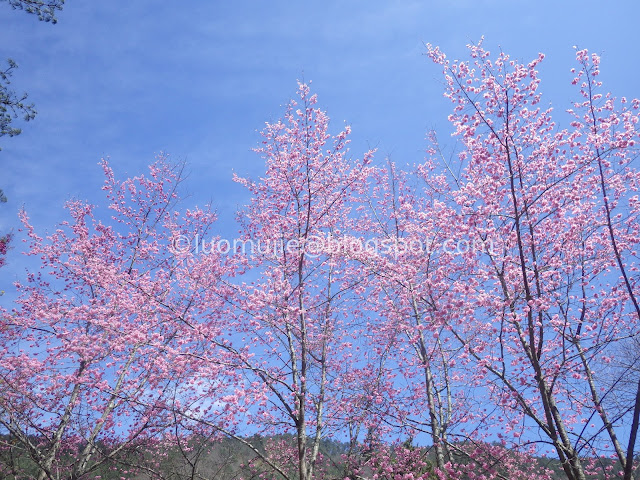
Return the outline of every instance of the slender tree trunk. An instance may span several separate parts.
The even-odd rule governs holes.
[[[62,438],[70,420],[72,412],[80,393],[81,388],[81,384],[79,382],[75,384],[64,413],[57,428],[52,440],[52,445],[45,460],[41,466],[38,476],[38,480],[44,480],[51,477],[51,470],[56,457],[62,445]],[[81,361],[76,377],[79,380],[87,366],[86,361]]]

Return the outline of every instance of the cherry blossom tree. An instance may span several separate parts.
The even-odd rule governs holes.
[[[451,235],[452,218],[457,214],[446,203],[449,187],[444,176],[437,176],[426,163],[413,175],[398,170],[395,164],[389,162],[388,169],[378,169],[371,174],[368,201],[359,224],[362,234],[369,237],[368,248],[359,258],[367,274],[369,308],[376,314],[370,317],[370,343],[379,359],[380,377],[389,379],[378,384],[374,395],[387,398],[387,402],[381,402],[385,423],[398,433],[413,434],[423,432],[429,435],[434,450],[436,467],[442,470],[452,458],[448,448],[449,435],[459,423],[460,413],[466,410],[465,397],[457,387],[463,384],[464,371],[457,371],[454,359],[459,347],[446,328],[458,303],[453,287],[461,265],[452,255],[444,252],[442,246]]]
[[[552,109],[542,107],[537,68],[544,55],[527,64],[518,63],[502,52],[495,59],[480,45],[470,47],[471,62],[449,61],[439,49],[429,46],[430,59],[443,67],[447,96],[455,105],[450,119],[463,148],[460,153],[461,174],[454,176],[453,208],[458,211],[457,239],[492,241],[496,251],[485,251],[466,263],[468,274],[453,286],[464,303],[465,315],[447,326],[464,350],[459,357],[474,374],[474,386],[487,394],[485,428],[503,426],[499,437],[509,446],[532,443],[550,445],[560,461],[567,479],[584,479],[597,473],[589,466],[590,458],[612,454],[617,460],[619,469],[603,466],[599,473],[607,478],[633,478],[640,396],[636,393],[626,405],[615,405],[615,386],[609,380],[616,353],[630,339],[637,338],[640,315],[637,299],[638,192],[640,175],[634,165],[639,101],[617,100],[600,92],[598,56],[577,51],[578,71],[573,70],[580,97],[568,114],[572,116],[571,128],[561,130],[552,119]]]
[[[153,469],[153,464],[143,465],[145,446],[162,439],[174,421],[170,413],[174,405],[188,397],[198,379],[198,360],[189,354],[197,344],[182,331],[202,291],[194,285],[189,253],[171,248],[176,235],[205,234],[216,216],[206,209],[192,209],[181,215],[174,209],[182,173],[161,158],[150,167],[149,175],[118,181],[106,161],[102,163],[106,178],[104,188],[109,204],[104,214],[96,206],[74,200],[67,204],[69,218],[51,234],[41,238],[30,224],[26,213],[21,214],[29,248],[26,254],[42,262],[38,270],[29,273],[25,282],[16,285],[19,296],[14,311],[2,311],[0,365],[0,422],[3,476],[45,479],[82,478],[118,464],[122,473]],[[207,257],[210,282],[216,277],[215,258]],[[211,378],[213,366],[207,364],[207,372]],[[217,384],[220,395],[225,390]]]
[[[248,271],[245,283],[236,284],[225,321],[232,334],[216,347],[227,351],[234,368],[246,377],[244,398],[252,398],[245,405],[246,423],[266,435],[291,434],[295,436],[295,451],[288,455],[268,455],[246,442],[275,475],[303,480],[319,478],[320,442],[340,431],[351,407],[347,380],[353,373],[358,355],[358,306],[354,301],[358,280],[352,277],[341,252],[341,239],[352,227],[354,198],[363,187],[371,152],[366,153],[362,160],[352,161],[348,157],[349,126],[333,137],[329,134],[329,117],[316,106],[317,99],[305,84],[299,84],[298,98],[289,104],[282,120],[267,124],[263,132],[263,144],[257,151],[266,161],[266,174],[258,181],[235,177],[253,195],[251,202],[240,214],[243,236],[232,252],[240,265]]]
[[[535,452],[528,446],[510,445],[512,457],[505,455],[506,450],[489,448],[490,432],[484,427],[487,403],[477,399],[485,393],[483,385],[475,381],[474,366],[465,357],[464,349],[450,326],[466,322],[472,311],[459,294],[469,286],[467,275],[469,265],[478,261],[478,255],[492,253],[493,243],[479,237],[470,242],[459,236],[464,225],[454,202],[454,187],[438,165],[442,157],[436,145],[428,151],[430,158],[412,173],[402,172],[392,163],[370,175],[373,186],[369,192],[367,213],[358,225],[372,238],[376,247],[359,258],[370,273],[368,279],[370,308],[377,314],[370,319],[370,339],[379,359],[380,375],[394,379],[382,388],[374,388],[375,394],[383,397],[384,423],[387,430],[419,438],[423,443],[425,433],[430,444],[416,452],[379,443],[368,447],[378,468],[391,468],[390,478],[403,478],[400,465],[415,463],[411,457],[429,455],[433,462],[425,475],[452,479],[467,478],[468,472],[476,472],[477,478],[506,478],[507,472],[515,469],[515,458],[523,465],[532,463]],[[548,478],[533,468],[521,478]],[[423,475],[417,470],[407,469],[404,474]]]
[[[469,46],[470,61],[449,61],[438,48],[428,46],[428,56],[444,70],[445,94],[454,104],[450,120],[461,145],[457,161],[446,160],[433,140],[425,161],[408,174],[390,162],[386,168],[371,167],[372,151],[356,161],[349,157],[349,127],[331,136],[328,117],[304,83],[280,120],[266,125],[258,152],[266,165],[261,179],[235,178],[253,197],[240,214],[240,239],[223,239],[210,229],[216,217],[208,208],[177,211],[181,170],[159,158],[147,175],[120,181],[103,161],[108,212],[82,201],[68,202],[68,218],[51,235],[39,236],[25,212],[21,214],[29,255],[41,265],[17,286],[15,309],[0,311],[0,473],[5,476],[50,479],[95,477],[108,468],[125,475],[170,476],[204,477],[203,461],[217,438],[231,438],[253,456],[241,475],[302,480],[329,478],[337,471],[321,442],[333,438],[349,441],[342,477],[445,480],[548,479],[553,475],[535,456],[555,457],[568,480],[632,479],[638,472],[636,442],[640,421],[639,326],[640,173],[635,166],[640,103],[602,93],[598,57],[578,49],[573,74],[578,99],[564,115],[571,123],[562,130],[554,120],[555,111],[543,107],[538,70],[543,55],[524,65],[502,52],[493,57],[482,45]],[[0,266],[7,246],[0,238]]]
[[[433,459],[428,448],[413,446],[410,440],[402,443],[378,445],[366,462],[358,471],[359,478],[371,478],[381,480],[435,480],[448,479],[499,480],[540,480],[552,478],[552,471],[546,468],[529,455],[507,449],[500,445],[472,442],[457,445],[457,449],[464,453],[463,460],[453,464],[449,462],[441,469],[434,467]]]

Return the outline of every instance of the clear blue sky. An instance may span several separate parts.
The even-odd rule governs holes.
[[[24,205],[41,233],[64,218],[63,203],[72,197],[101,202],[102,173],[96,162],[108,155],[118,175],[142,173],[158,152],[165,151],[176,160],[187,160],[191,174],[186,187],[191,196],[186,204],[202,204],[211,199],[221,214],[220,234],[234,236],[233,214],[249,197],[231,179],[233,171],[258,178],[262,170],[261,160],[251,150],[265,121],[278,119],[284,103],[295,93],[297,79],[309,80],[337,130],[347,121],[353,128],[352,154],[358,156],[368,147],[378,147],[378,162],[388,155],[398,163],[418,163],[423,157],[425,131],[435,127],[441,132],[441,143],[451,143],[446,120],[449,104],[442,97],[439,70],[424,57],[424,41],[441,46],[450,58],[465,56],[465,45],[485,35],[485,44],[494,50],[498,47],[526,62],[541,51],[548,55],[541,68],[545,100],[564,109],[572,91],[569,86],[574,44],[602,54],[602,78],[617,96],[640,97],[640,50],[637,37],[640,6],[636,1],[545,1],[533,2],[497,0],[401,1],[385,0],[257,1],[68,0],[57,25],[46,24],[0,1],[0,59],[13,58],[20,65],[12,80],[16,91],[26,91],[39,112],[35,120],[24,125],[20,137],[0,139],[0,183],[10,202],[0,207],[0,234],[18,227],[17,210]],[[0,273],[0,290],[9,288],[12,280],[23,276],[22,245],[16,241],[7,266]]]

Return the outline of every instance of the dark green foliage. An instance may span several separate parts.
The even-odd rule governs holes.
[[[15,61],[9,58],[7,62],[7,67],[0,70],[0,137],[7,136],[11,137],[21,134],[21,129],[14,126],[11,122],[20,117],[26,121],[32,120],[37,113],[33,104],[26,103],[27,93],[18,94],[10,88],[10,79],[14,70],[18,67]],[[21,10],[27,13],[37,15],[38,19],[45,22],[56,23],[56,11],[61,10],[64,4],[64,0],[0,0],[7,2],[14,9]],[[12,235],[8,234],[0,237],[0,267],[4,264],[7,247]],[[0,189],[0,204],[8,200]]]
[[[274,446],[295,445],[294,435],[279,435],[268,437],[256,435],[239,440],[229,437],[215,438],[193,435],[189,439],[168,443],[148,444],[143,441],[129,444],[115,456],[103,455],[104,462],[97,462],[92,470],[76,477],[68,477],[61,471],[55,479],[72,478],[86,480],[98,478],[102,480],[119,480],[123,478],[134,480],[218,480],[261,479],[276,480],[281,478],[243,442],[247,442],[267,456],[278,455],[283,452],[269,452]],[[377,471],[378,464],[357,454],[351,460],[360,465],[355,474],[348,464],[349,444],[334,440],[322,440],[321,449],[324,464],[317,476],[326,480],[361,479],[375,475],[381,479],[389,478],[387,472]],[[8,435],[0,435],[0,479],[14,480],[37,477],[38,469],[22,445],[16,442]],[[429,448],[419,447],[406,443],[398,448],[407,449],[414,453],[416,461],[411,464],[414,475],[420,475],[424,478],[436,478],[433,473],[432,453]],[[536,458],[532,460],[542,468],[551,470],[551,480],[566,478],[557,459]],[[620,467],[615,460],[606,458],[591,459],[601,467],[602,475],[595,472],[588,478],[596,480],[605,478],[606,466]],[[65,450],[61,454],[71,468],[74,463],[74,451]],[[104,454],[119,447],[116,445],[99,445],[99,451]],[[465,465],[469,460],[458,454],[453,461],[454,465]],[[509,478],[510,471],[504,471],[501,478]],[[37,445],[38,439],[33,437],[31,442]],[[391,464],[396,463],[392,451]],[[460,452],[465,444],[458,444]],[[293,471],[291,478],[298,477]],[[405,468],[398,464],[401,471]]]
[[[56,11],[62,10],[65,0],[52,0],[48,1],[36,0],[0,0],[1,1],[7,1],[12,8],[24,11],[31,14],[37,15],[39,20],[47,22],[56,23],[57,21],[55,15]]]
[[[4,69],[0,71],[0,137],[7,135],[11,137],[21,133],[21,129],[13,127],[11,124],[14,119],[21,117],[26,121],[33,119],[36,115],[36,111],[33,104],[26,104],[27,94],[18,95],[9,88],[12,71],[17,68],[17,64],[11,59],[8,59],[8,66]]]
[[[36,111],[33,104],[26,104],[27,94],[17,94],[9,88],[12,71],[16,69],[17,65],[15,61],[9,58],[7,61],[8,65],[6,68],[0,70],[0,137],[7,135],[11,137],[21,133],[21,129],[15,127],[11,125],[14,119],[21,117],[26,121],[33,119],[36,115]],[[64,4],[64,0],[0,0],[8,3],[14,9],[21,10],[27,13],[37,15],[38,19],[45,22],[56,23],[57,19],[55,15],[57,11],[62,10]]]

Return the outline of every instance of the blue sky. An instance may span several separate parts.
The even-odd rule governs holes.
[[[323,108],[328,111],[336,132],[347,122],[353,127],[352,150],[354,157],[370,147],[378,147],[377,162],[389,155],[401,165],[422,160],[427,129],[438,128],[442,144],[452,145],[446,118],[450,107],[442,95],[439,71],[424,55],[424,42],[440,45],[450,58],[465,56],[465,44],[484,38],[492,50],[499,48],[526,62],[542,50],[547,56],[541,68],[544,99],[564,110],[571,96],[570,75],[575,44],[602,54],[603,79],[616,96],[639,97],[640,56],[637,36],[640,4],[630,0],[608,4],[598,1],[536,2],[464,0],[438,1],[349,0],[307,1],[194,1],[189,2],[68,0],[57,25],[46,24],[0,1],[0,59],[13,58],[20,66],[13,76],[13,89],[27,93],[39,112],[35,120],[23,125],[23,134],[14,138],[0,137],[0,184],[10,201],[0,207],[0,232],[18,229],[17,212],[24,205],[40,233],[64,219],[63,203],[72,197],[102,202],[100,158],[109,156],[118,176],[140,174],[161,150],[188,162],[187,205],[213,202],[221,215],[220,234],[234,236],[234,211],[249,200],[244,190],[230,180],[233,172],[258,178],[262,170],[262,160],[252,152],[265,121],[278,119],[287,100],[296,93],[296,79],[310,80]],[[12,281],[25,275],[20,243],[16,241],[0,280],[0,290],[9,288]]]

